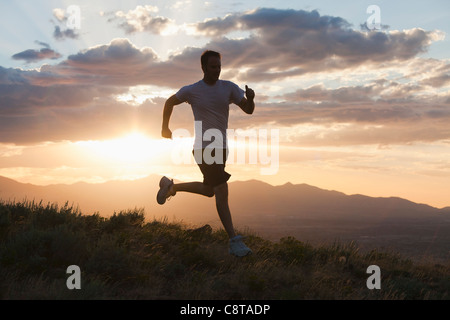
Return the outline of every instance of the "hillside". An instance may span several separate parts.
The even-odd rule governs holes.
[[[143,210],[130,210],[117,213],[107,218],[97,214],[85,215],[69,206],[44,205],[31,203],[0,203],[0,299],[167,299],[208,300],[351,299],[378,299],[382,300],[411,299],[449,299],[450,285],[450,270],[448,265],[434,264],[416,264],[396,253],[377,250],[361,253],[355,243],[335,243],[331,245],[314,246],[290,237],[285,237],[276,243],[245,231],[247,244],[253,249],[254,254],[241,259],[230,256],[227,252],[227,238],[224,231],[205,226],[201,228],[194,228],[187,225],[160,220],[147,221]],[[78,265],[81,271],[81,290],[68,290],[66,268],[71,265]],[[378,265],[381,271],[381,289],[368,290],[366,283],[368,278],[367,269],[370,265]]]
[[[448,262],[450,258],[450,212],[448,208],[440,209],[395,197],[377,198],[360,195],[347,195],[338,191],[325,190],[305,184],[273,186],[256,180],[230,182],[230,205],[235,225],[241,228],[246,228],[269,240],[276,241],[283,237],[292,236],[302,241],[314,244],[332,243],[336,240],[343,241],[356,241],[361,249],[366,251],[375,248],[383,248],[397,251],[415,260],[425,260],[434,259],[440,262]],[[150,176],[136,181],[112,181],[100,184],[77,183],[72,185],[59,185],[39,186],[19,183],[10,179],[0,177],[0,199],[21,201],[24,199],[63,204],[67,202],[87,214],[98,212],[101,216],[108,217],[115,212],[132,208],[144,208],[147,219],[161,219],[168,218],[194,225],[209,224],[214,227],[221,227],[213,199],[189,194],[180,193],[163,206],[159,206],[154,199],[158,188],[159,176]]]

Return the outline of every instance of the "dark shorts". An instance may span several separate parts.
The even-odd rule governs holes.
[[[228,155],[228,149],[216,149],[208,150],[202,149],[200,150],[193,150],[193,154],[196,162],[198,165],[203,175],[203,183],[214,188],[228,181],[231,175],[225,171],[226,162]],[[215,154],[217,150],[222,154]]]

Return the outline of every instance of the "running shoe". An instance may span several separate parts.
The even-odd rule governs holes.
[[[160,188],[157,194],[157,203],[161,205],[165,203],[167,198],[170,197],[169,192],[174,182],[168,178],[164,176],[165,177],[162,177],[159,184]]]
[[[252,253],[252,250],[246,246],[243,242],[243,238],[240,234],[230,239],[229,244],[229,253],[238,257],[242,257],[248,255]]]

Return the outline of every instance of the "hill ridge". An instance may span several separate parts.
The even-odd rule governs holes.
[[[227,253],[227,236],[224,230],[207,227],[191,229],[188,225],[160,220],[147,220],[142,210],[132,210],[122,211],[107,218],[102,217],[97,214],[85,215],[69,206],[46,205],[29,203],[0,204],[0,284],[0,299],[45,299],[49,300],[72,299],[132,299],[227,300],[362,299],[394,300],[411,299],[449,299],[449,266],[429,262],[417,264],[396,253],[377,249],[363,254],[354,242],[336,242],[332,244],[315,246],[286,236],[276,243],[243,230],[247,243],[255,254],[242,258],[233,257]],[[67,290],[66,285],[66,268],[73,264],[80,268],[82,277],[80,290]],[[368,266],[377,265],[382,273],[380,290],[370,290],[366,284]]]

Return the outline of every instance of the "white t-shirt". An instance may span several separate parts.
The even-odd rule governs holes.
[[[231,81],[219,80],[213,85],[208,85],[202,79],[196,83],[181,88],[175,95],[180,101],[189,103],[191,105],[195,121],[195,136],[194,149],[199,149],[208,147],[223,148],[227,148],[227,134],[229,111],[229,105],[232,103],[238,104],[244,96],[244,91]],[[218,139],[220,135],[223,139]]]

